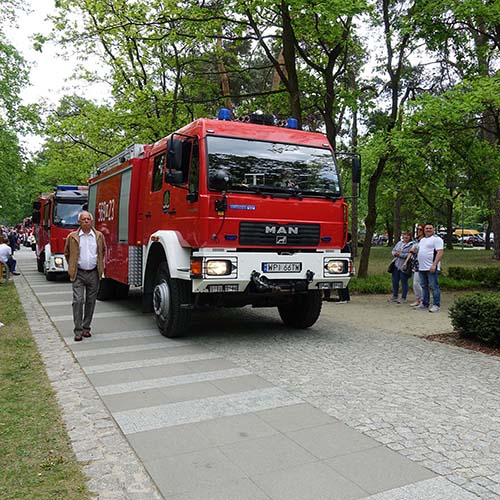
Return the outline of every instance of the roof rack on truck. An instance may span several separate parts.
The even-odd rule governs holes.
[[[116,155],[110,158],[102,163],[98,166],[96,172],[92,175],[98,175],[107,171],[123,163],[128,160],[135,158],[141,158],[144,154],[144,144],[133,144]]]

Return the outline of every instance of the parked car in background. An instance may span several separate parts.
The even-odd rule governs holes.
[[[447,233],[445,232],[440,232],[436,234],[445,242],[447,242]],[[457,235],[452,233],[451,237],[452,239],[452,244],[458,244],[460,241],[458,236],[457,238]]]
[[[484,247],[485,245],[485,240],[479,235],[471,235],[469,236],[465,236],[464,239],[464,243],[477,247]]]

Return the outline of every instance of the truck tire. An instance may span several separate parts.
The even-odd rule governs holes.
[[[153,309],[155,314],[158,327],[162,335],[169,338],[177,337],[183,334],[189,326],[191,318],[191,286],[190,282],[171,278],[166,261],[162,262],[159,266],[157,271],[153,293]]]
[[[38,272],[44,273],[44,267],[45,255],[42,253],[37,259],[37,268]]]
[[[57,278],[57,273],[51,272],[46,272],[45,275],[47,281],[55,281]]]
[[[98,292],[97,299],[103,301],[109,300],[113,298],[115,294],[115,287],[116,283],[113,279],[107,278],[102,278],[99,282],[99,287]]]
[[[310,291],[304,294],[294,296],[291,302],[285,305],[278,306],[278,311],[283,322],[288,326],[299,329],[304,329],[313,325],[317,320],[320,314],[322,305],[321,291]]]

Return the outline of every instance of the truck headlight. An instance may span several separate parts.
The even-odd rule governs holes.
[[[57,257],[54,259],[54,263],[55,267],[63,268],[64,266],[64,261],[62,257]]]
[[[227,260],[207,260],[205,266],[206,276],[221,276],[230,275],[232,271],[232,265],[231,261]]]
[[[331,259],[333,260],[328,260],[325,262],[325,266],[324,266],[326,273],[331,274],[343,274],[347,272],[346,265],[346,261],[336,260]]]

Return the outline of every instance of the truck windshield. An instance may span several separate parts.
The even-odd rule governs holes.
[[[219,190],[217,179],[226,178],[230,191],[246,191],[262,193],[269,193],[283,192],[297,195],[339,197],[341,193],[340,183],[335,162],[331,150],[325,148],[311,147],[294,144],[277,143],[222,137],[208,136],[207,140],[209,189]]]
[[[56,225],[60,227],[65,227],[74,228],[78,227],[78,215],[83,209],[83,204],[87,202],[82,201],[82,203],[70,203],[56,202],[54,209],[53,222]]]

